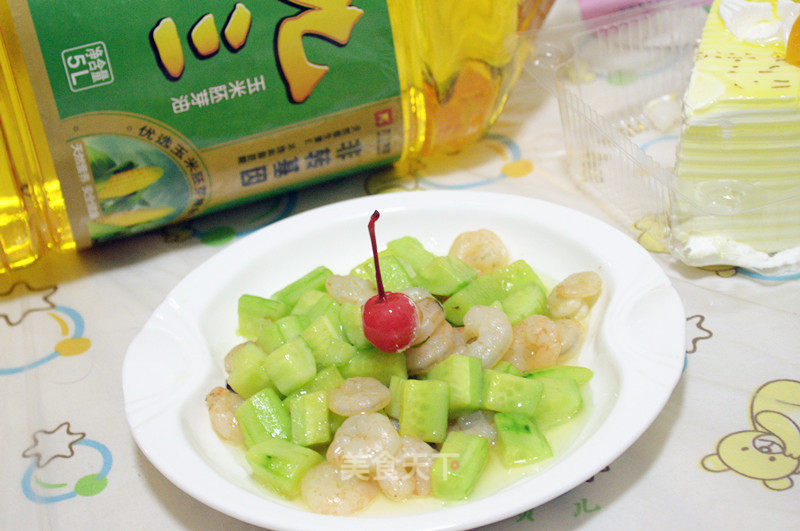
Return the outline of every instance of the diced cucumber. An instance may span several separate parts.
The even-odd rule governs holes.
[[[549,313],[547,300],[547,295],[544,289],[537,284],[526,284],[518,287],[512,290],[502,301],[502,308],[508,317],[512,325],[517,323],[525,318],[535,314],[542,315],[546,315]]]
[[[434,380],[412,380],[402,381],[402,399],[399,420],[400,427],[399,431],[400,435],[416,437],[426,442],[438,443],[444,441],[447,434],[448,416],[448,403],[449,387],[447,383]]]
[[[362,307],[356,304],[350,303],[344,303],[339,306],[340,323],[347,341],[358,349],[370,347],[370,343],[364,334],[363,329]]]
[[[313,467],[324,460],[320,454],[312,450],[285,440],[272,438],[252,447],[248,450],[245,456],[252,469],[253,477],[261,483],[282,495],[290,498],[297,495],[302,477]]]
[[[483,408],[496,412],[517,413],[531,417],[539,404],[542,395],[543,385],[535,380],[493,370],[484,370]]]
[[[405,355],[402,352],[398,353],[384,353],[373,347],[357,351],[348,363],[339,367],[341,373],[344,378],[359,376],[373,377],[388,387],[392,375],[405,379],[408,378]]]
[[[522,376],[522,372],[518,369],[512,364],[506,361],[502,360],[495,365],[492,369],[496,371],[511,374],[517,376]]]
[[[332,298],[325,291],[321,290],[310,289],[303,292],[300,296],[297,302],[291,311],[292,315],[302,316],[308,314],[317,303],[322,300],[329,299],[332,303]]]
[[[303,328],[299,318],[295,315],[287,315],[262,328],[255,342],[266,352],[269,353],[281,346],[301,333]]]
[[[255,340],[262,327],[268,323],[286,315],[289,311],[289,306],[283,302],[247,294],[239,296],[238,305],[238,335],[251,340]]]
[[[311,393],[319,391],[324,392],[326,396],[330,390],[341,385],[344,381],[344,379],[334,365],[319,370],[314,378],[309,382],[297,390],[296,393]]]
[[[456,431],[450,431],[439,453],[434,462],[431,472],[431,482],[432,492],[435,497],[444,500],[459,500],[464,499],[470,494],[484,469],[489,457],[489,444],[488,440],[477,435]]]
[[[533,463],[533,462],[552,457],[553,453],[549,443],[533,421],[523,415],[507,413],[496,413],[494,418],[497,431],[497,448],[502,461],[506,467]]]
[[[399,291],[412,286],[411,276],[415,273],[398,258],[382,252],[379,256],[382,280],[387,291]],[[374,283],[375,281],[375,273],[373,259],[370,258],[352,270],[350,274],[364,278]]]
[[[390,379],[389,387],[391,398],[389,405],[384,410],[389,417],[399,420],[402,403],[402,384],[407,379],[393,375]]]
[[[425,249],[423,245],[416,238],[409,236],[406,236],[387,242],[387,248],[388,253],[404,261],[417,273],[421,270],[434,258],[434,254]]]
[[[425,267],[421,269],[413,280],[414,285],[421,287],[434,295],[441,296],[450,296],[477,278],[479,272],[458,258],[450,255],[434,257]]]
[[[444,303],[447,319],[454,325],[459,326],[463,325],[463,317],[470,308],[475,305],[490,305],[496,301],[503,301],[508,294],[524,285],[537,285],[546,291],[543,283],[533,269],[524,260],[518,260],[509,265],[477,278],[455,293]]]
[[[245,399],[250,397],[271,384],[263,363],[268,355],[256,344],[252,342],[245,342],[233,348],[231,362],[231,371],[228,376],[227,383],[235,392]]]
[[[573,379],[578,385],[582,385],[588,382],[593,377],[593,372],[588,368],[580,366],[559,365],[537,369],[525,373],[525,378],[541,376],[564,377]]]
[[[356,348],[343,339],[343,332],[339,325],[330,314],[323,314],[316,318],[303,332],[301,336],[310,348],[318,366],[325,367],[333,365],[342,365],[351,360],[356,353]]]
[[[264,363],[269,378],[283,395],[290,394],[311,380],[316,374],[316,364],[314,356],[311,350],[302,338],[296,337],[270,353]]]
[[[482,403],[483,375],[481,360],[474,357],[457,354],[453,354],[433,367],[427,374],[427,379],[441,381],[449,384],[449,415],[452,417],[481,408]]]
[[[547,428],[559,424],[572,418],[581,410],[583,402],[579,386],[573,378],[568,378],[552,376],[534,376],[530,379],[542,383],[542,397],[531,418],[542,428]]]
[[[294,394],[286,398],[291,420],[291,433],[292,441],[302,446],[308,446],[325,443],[331,441],[327,400],[327,392],[317,391],[312,393],[300,394]]]
[[[285,303],[293,308],[303,293],[308,290],[312,290],[325,291],[325,282],[332,273],[327,267],[319,266],[302,277],[273,294],[271,298],[276,299]]]
[[[246,446],[251,447],[270,438],[280,438],[289,439],[291,432],[291,424],[288,411],[281,401],[280,395],[272,388],[267,387],[246,400],[237,408],[235,415],[241,430]]]

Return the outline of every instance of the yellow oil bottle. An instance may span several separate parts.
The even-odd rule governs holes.
[[[520,34],[540,26],[554,0],[283,0],[272,2],[205,0],[185,5],[163,0],[126,2],[100,11],[82,1],[0,0],[0,273],[29,264],[46,251],[81,248],[232,205],[375,166],[410,161],[439,150],[456,151],[478,138],[498,115],[526,55],[526,39]]]

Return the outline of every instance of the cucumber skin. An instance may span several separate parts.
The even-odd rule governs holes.
[[[236,411],[235,416],[240,426],[247,447],[254,446],[268,437],[287,439],[291,436],[291,421],[288,411],[275,390],[270,387],[257,393],[244,402]]]
[[[272,384],[263,364],[268,355],[255,343],[247,342],[234,347],[236,351],[233,355],[231,363],[231,371],[228,376],[228,385],[245,400]]]
[[[313,379],[294,392],[297,394],[311,393],[321,391],[327,394],[332,389],[341,385],[344,381],[344,379],[334,365],[319,370]]]
[[[539,376],[565,377],[573,379],[579,386],[584,384],[591,380],[593,373],[589,368],[581,366],[563,365],[558,365],[550,367],[537,369],[524,373],[524,377],[531,378]]]
[[[271,298],[276,299],[285,303],[290,307],[294,307],[303,292],[310,289],[324,291],[325,289],[325,282],[332,273],[327,267],[319,266],[295,281],[273,294]]]
[[[389,405],[384,410],[389,417],[399,420],[402,404],[402,384],[406,379],[395,375],[391,375],[389,386],[391,397]]]
[[[405,236],[387,242],[387,253],[399,258],[408,264],[411,269],[417,274],[422,269],[433,259],[435,255],[424,248],[419,240],[410,236]]]
[[[487,369],[484,373],[483,408],[496,412],[509,413],[518,413],[528,417],[533,415],[541,399],[543,384],[533,379],[529,379],[498,371]],[[523,393],[510,396],[508,391],[513,388],[521,389]]]
[[[252,447],[248,450],[245,456],[252,469],[252,475],[256,480],[285,497],[292,498],[298,494],[301,480],[309,470],[325,460],[320,454],[312,450],[282,439],[270,439]]]
[[[327,400],[327,392],[318,391],[299,395],[292,395],[285,400],[288,406],[291,422],[291,438],[294,443],[303,446],[310,446],[330,442],[331,438]]]
[[[505,413],[495,413],[495,424],[497,431],[497,448],[504,466],[508,467],[530,464],[553,456],[552,450],[548,442],[534,421],[522,415]]]
[[[431,471],[431,485],[433,495],[437,498],[448,501],[466,499],[472,491],[486,465],[489,455],[489,443],[487,439],[476,435],[455,431],[450,431],[435,461]]]
[[[291,340],[268,355],[264,365],[270,379],[281,393],[285,396],[290,394],[313,379],[316,374],[316,364],[314,356],[311,350],[300,337]]]
[[[484,376],[481,362],[478,358],[457,354],[452,354],[448,358],[437,364],[426,374],[426,379],[440,381],[447,383],[450,391],[449,400],[449,417],[455,417],[467,412],[480,409],[483,399],[483,382]]]
[[[431,380],[404,380],[402,384],[402,400],[399,418],[400,427],[399,432],[401,436],[413,436],[430,443],[439,443],[444,441],[447,435],[448,419],[449,387],[448,383]]]
[[[450,296],[477,278],[479,272],[455,256],[445,255],[436,257],[422,269],[412,281],[417,286],[421,287],[430,293],[437,296]]]
[[[348,363],[338,367],[342,375],[345,379],[350,377],[361,376],[372,377],[378,380],[385,385],[389,386],[392,376],[396,376],[404,379],[408,378],[405,354],[401,353],[384,353],[373,347],[367,349],[358,350]]]
[[[285,303],[276,300],[263,298],[255,295],[244,294],[239,297],[237,304],[238,322],[238,327],[237,334],[250,340],[254,340],[263,326],[288,314],[290,308]]]
[[[583,400],[578,382],[570,378],[550,376],[534,376],[532,380],[541,382],[543,386],[542,397],[531,418],[539,427],[548,428],[570,420],[582,410]]]

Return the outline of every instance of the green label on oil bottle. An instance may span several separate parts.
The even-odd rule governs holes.
[[[399,79],[386,0],[265,0],[238,2],[214,0],[180,3],[164,0],[123,0],[102,6],[78,0],[28,0],[25,4],[36,32],[50,90],[46,97],[36,94],[42,108],[56,107],[45,125],[59,128],[59,142],[50,141],[60,180],[75,179],[64,189],[68,204],[78,199],[83,213],[84,235],[96,241],[144,230],[242,200],[313,180],[395,160],[402,148]]]

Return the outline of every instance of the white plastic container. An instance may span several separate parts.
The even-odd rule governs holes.
[[[781,217],[780,203],[800,196],[800,186],[790,196],[752,187],[746,183],[723,183],[713,189],[694,190],[683,184],[679,191],[674,169],[681,122],[681,101],[689,81],[700,36],[707,17],[709,0],[666,0],[650,3],[568,26],[550,28],[536,35],[536,58],[529,67],[529,73],[549,87],[557,97],[562,121],[570,173],[581,189],[593,197],[644,243],[654,249],[661,246],[685,263],[695,266],[722,265],[739,266],[763,275],[784,275],[800,272],[800,250],[787,241],[785,250],[769,253],[759,252],[733,241],[717,248],[698,250],[697,239],[688,241],[678,228],[677,212],[690,210],[720,226],[740,221],[744,217]]]

